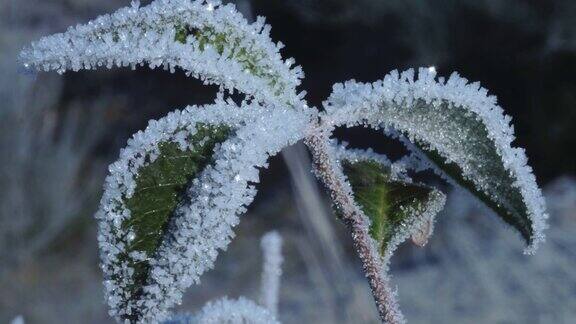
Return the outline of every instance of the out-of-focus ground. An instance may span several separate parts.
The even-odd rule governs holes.
[[[287,44],[286,55],[295,57],[307,74],[304,87],[312,104],[319,105],[334,82],[355,78],[365,82],[375,80],[393,68],[435,65],[441,74],[456,70],[490,88],[506,111],[513,116],[519,144],[525,147],[540,183],[544,185],[551,218],[548,239],[535,256],[523,256],[521,239],[463,193],[452,192],[446,210],[439,217],[433,237],[425,248],[403,245],[391,264],[402,307],[410,323],[572,323],[576,315],[576,136],[572,129],[576,119],[576,5],[571,1],[375,1],[308,0],[280,1],[242,0],[237,3],[246,15],[265,14],[273,27],[273,37]],[[146,126],[146,121],[188,104],[210,102],[215,88],[205,88],[179,73],[172,75],[162,71],[107,71],[71,73],[64,75],[30,73],[19,68],[16,59],[19,49],[30,41],[130,3],[126,0],[0,0],[0,261],[0,324],[22,314],[28,323],[108,323],[98,264],[94,214],[108,163],[113,161],[131,133]],[[375,307],[346,232],[331,213],[327,198],[309,174],[308,156],[300,145],[273,159],[269,170],[265,171],[258,198],[237,229],[237,237],[217,261],[216,268],[205,275],[200,286],[191,287],[180,310],[196,311],[208,300],[225,295],[256,297],[259,289],[260,254],[259,237],[268,230],[277,228],[285,239],[285,259],[279,318],[286,323],[377,323]],[[375,144],[377,150],[397,147],[367,138],[364,131],[343,131],[338,134],[360,148]]]

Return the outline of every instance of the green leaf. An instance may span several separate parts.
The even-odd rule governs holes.
[[[505,222],[517,229],[527,243],[529,244],[533,238],[534,232],[531,221],[527,214],[522,197],[519,192],[507,184],[512,184],[513,180],[508,172],[496,163],[486,167],[485,171],[490,173],[493,177],[498,177],[504,182],[495,185],[491,195],[478,188],[473,181],[468,179],[463,176],[463,171],[457,164],[448,162],[436,150],[426,147],[426,145],[416,142],[416,147],[438,168],[453,181],[470,192],[499,215]],[[493,155],[497,152],[491,152]]]
[[[465,188],[492,209],[506,222],[518,230],[527,243],[531,243],[534,236],[534,230],[531,218],[521,193],[512,174],[505,166],[493,140],[490,139],[486,125],[479,119],[475,113],[468,111],[462,107],[454,106],[447,102],[431,105],[419,99],[410,110],[411,118],[423,122],[421,125],[423,134],[427,132],[427,136],[412,136],[409,131],[404,130],[403,133],[412,138],[417,150],[421,151],[442,173],[459,185]],[[447,157],[453,158],[454,153],[465,157],[460,164],[448,161]],[[436,125],[442,125],[440,129],[434,129]]]
[[[145,285],[149,274],[149,265],[147,261],[135,260],[129,255],[133,252],[143,252],[149,257],[153,255],[161,243],[167,226],[174,211],[182,199],[183,194],[191,181],[208,165],[212,162],[212,156],[215,145],[224,141],[230,136],[230,129],[224,126],[215,126],[198,124],[196,133],[188,138],[189,143],[193,144],[194,149],[182,151],[178,144],[173,142],[163,142],[158,145],[160,154],[153,162],[139,169],[136,178],[136,187],[132,196],[125,200],[125,205],[130,212],[131,217],[120,226],[124,232],[132,236],[128,239],[129,243],[120,257],[120,261],[128,260],[130,265],[134,270],[132,277],[132,298],[137,298],[141,293],[140,289]]]
[[[342,164],[343,172],[347,177],[352,189],[356,202],[371,222],[369,233],[378,244],[381,254],[388,260],[397,245],[410,235],[418,235],[417,231],[425,230],[426,238],[430,233],[431,227],[427,229],[422,227],[431,226],[432,219],[444,203],[444,195],[435,189],[425,186],[406,182],[392,178],[390,169],[385,167],[377,161],[367,160],[352,162],[344,160]]]
[[[421,166],[429,167],[455,184],[467,189],[494,211],[506,222],[518,230],[528,244],[526,252],[531,253],[544,238],[547,216],[544,201],[523,149],[512,147],[514,136],[509,117],[504,115],[502,110],[496,103],[495,97],[487,96],[487,91],[454,74],[446,81],[442,79],[436,80],[433,69],[420,69],[418,78],[414,78],[412,69],[402,73],[392,72],[381,81],[369,85],[352,81],[335,87],[334,92],[327,102],[326,110],[335,125],[355,125],[360,124],[397,131],[407,146],[424,162]]]

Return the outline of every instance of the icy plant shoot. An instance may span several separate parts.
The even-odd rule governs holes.
[[[250,24],[229,4],[204,0],[157,0],[144,7],[135,2],[129,7],[40,40],[22,51],[21,59],[27,68],[61,72],[85,69],[144,66],[184,71],[187,75],[221,87],[212,105],[187,107],[150,122],[146,129],[133,135],[110,168],[99,209],[96,215],[105,293],[111,316],[124,323],[155,323],[170,319],[172,308],[180,302],[185,291],[213,266],[218,253],[231,242],[234,228],[256,194],[259,171],[267,166],[269,157],[300,141],[306,144],[314,160],[314,174],[327,188],[339,216],[351,235],[382,321],[389,323],[404,322],[388,272],[389,261],[398,245],[409,238],[417,245],[425,245],[434,228],[434,218],[444,205],[445,195],[437,188],[412,180],[414,174],[430,170],[449,183],[474,195],[505,222],[515,229],[526,242],[526,254],[532,254],[543,240],[547,216],[542,196],[523,149],[511,146],[514,136],[511,121],[487,90],[453,73],[449,78],[437,77],[433,68],[391,72],[375,83],[346,82],[334,85],[333,92],[320,108],[307,106],[304,93],[298,89],[304,74],[292,58],[284,59],[280,53],[283,44],[273,42],[269,36],[270,28],[261,16]],[[410,154],[395,161],[374,152],[349,148],[333,137],[335,127],[370,127],[404,143]],[[275,301],[270,297],[261,301],[270,311],[269,322],[275,322]],[[246,302],[247,307],[259,307],[254,302]],[[224,301],[213,307],[227,307]]]

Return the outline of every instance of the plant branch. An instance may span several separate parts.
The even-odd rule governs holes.
[[[394,324],[404,323],[405,321],[396,301],[394,289],[390,285],[389,279],[383,270],[382,260],[376,249],[368,231],[369,227],[369,221],[354,201],[349,191],[345,187],[343,175],[334,158],[330,152],[328,131],[319,125],[309,133],[311,134],[304,140],[312,155],[316,174],[328,189],[333,200],[341,212],[343,220],[351,234],[355,248],[362,262],[365,275],[368,280],[380,317],[385,323]]]

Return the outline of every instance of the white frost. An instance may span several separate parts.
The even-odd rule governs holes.
[[[105,273],[105,292],[111,309],[110,314],[118,318],[136,312],[142,315],[142,322],[155,322],[166,318],[171,307],[180,302],[185,289],[198,281],[201,274],[212,267],[219,250],[225,249],[234,235],[232,229],[239,221],[238,217],[253,200],[256,190],[253,184],[259,181],[259,168],[266,167],[268,157],[277,153],[284,147],[301,139],[312,117],[292,109],[281,107],[264,108],[255,104],[245,104],[241,107],[218,99],[214,105],[202,107],[189,107],[182,111],[176,111],[157,121],[151,121],[145,131],[136,133],[121,152],[119,160],[111,165],[99,211],[96,216],[99,221],[99,239],[103,269]],[[227,125],[235,130],[235,134],[215,149],[213,165],[207,167],[193,182],[188,191],[188,202],[177,209],[172,219],[170,232],[154,256],[148,256],[151,267],[151,276],[140,298],[125,305],[125,301],[130,298],[131,270],[127,261],[121,262],[117,258],[125,248],[128,238],[121,226],[130,216],[130,212],[124,204],[124,199],[132,195],[135,188],[135,179],[139,169],[154,160],[158,153],[158,143],[170,141],[177,143],[182,133],[194,134],[197,123]]]
[[[207,84],[215,84],[230,92],[238,91],[247,95],[240,107],[219,97],[213,105],[176,111],[157,121],[151,121],[145,131],[136,133],[121,152],[119,160],[110,166],[99,211],[96,216],[99,221],[99,237],[105,292],[111,315],[119,319],[138,313],[141,322],[154,323],[166,319],[171,308],[180,302],[185,289],[198,282],[201,275],[212,267],[219,251],[225,249],[234,235],[232,229],[255,196],[260,168],[266,167],[268,157],[304,138],[313,139],[318,135],[317,148],[312,147],[327,164],[325,178],[334,185],[341,185],[344,199],[354,196],[340,164],[340,160],[374,160],[389,168],[393,179],[410,182],[405,169],[435,168],[414,146],[412,156],[393,162],[371,151],[350,150],[327,141],[334,127],[363,125],[390,131],[397,129],[412,140],[422,141],[462,168],[464,177],[474,182],[476,186],[504,205],[509,202],[490,191],[495,187],[510,188],[489,175],[490,168],[482,168],[482,153],[468,148],[468,144],[483,141],[473,137],[474,133],[432,109],[441,105],[466,111],[465,115],[455,117],[482,122],[504,168],[513,178],[512,187],[518,189],[531,223],[534,238],[526,251],[531,254],[544,237],[547,216],[542,196],[523,150],[511,146],[514,137],[510,119],[478,83],[470,84],[455,73],[447,80],[437,78],[434,67],[420,69],[415,79],[413,69],[400,73],[394,71],[372,85],[352,81],[335,85],[333,93],[325,103],[325,114],[308,108],[297,88],[303,75],[301,67],[292,67],[294,59],[283,60],[279,52],[283,45],[270,40],[270,28],[261,16],[251,25],[230,4],[224,5],[219,0],[156,0],[144,8],[135,0],[130,6],[54,35],[43,38],[22,51],[20,58],[28,68],[59,71],[147,65],[151,68],[162,67],[173,72],[178,68]],[[149,262],[151,275],[140,296],[131,296],[134,270],[122,254],[136,235],[133,230],[121,227],[132,216],[124,201],[134,195],[138,171],[159,156],[159,142],[174,142],[182,149],[192,148],[186,138],[196,133],[197,123],[229,126],[235,134],[215,148],[214,163],[204,169],[188,188],[186,201],[179,206],[170,221],[170,229],[154,256],[133,250],[128,256],[129,260]],[[262,282],[262,306],[243,298],[237,300],[221,299],[207,305],[195,319],[202,323],[277,323],[275,318],[281,269],[280,239],[270,234],[263,241],[265,260]],[[444,204],[444,195],[433,190],[428,202],[411,211],[412,215],[387,245],[385,253],[381,255],[376,241],[370,238],[367,259],[373,260],[384,285],[386,317],[402,324],[404,318],[395,299],[395,290],[389,286],[388,265],[391,255],[399,244],[411,236],[415,242],[423,243],[432,230],[434,216]],[[352,198],[339,206],[349,215],[359,215],[360,234],[369,238],[370,221]],[[413,113],[422,102],[430,109],[423,114]],[[187,30],[184,41],[182,30]]]

